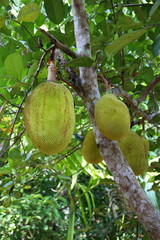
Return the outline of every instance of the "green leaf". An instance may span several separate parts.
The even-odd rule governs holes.
[[[125,31],[136,28],[140,28],[142,25],[142,23],[138,23],[134,21],[131,17],[121,14],[120,13],[118,20],[116,24],[116,29],[120,31]]]
[[[30,68],[29,69],[27,76],[28,80],[29,79],[34,76],[35,73],[38,65],[38,61],[34,61]]]
[[[156,56],[160,55],[160,34],[158,34],[158,35],[155,39],[153,43],[153,51],[152,49],[154,57],[158,57]]]
[[[10,166],[4,165],[4,166],[0,168],[0,175],[7,174],[13,173],[12,172],[12,168]]]
[[[5,208],[6,208],[10,206],[11,202],[11,198],[9,197],[5,199],[4,198],[3,205]]]
[[[152,16],[159,7],[160,5],[160,1],[158,0],[157,0],[152,7],[149,13],[149,17],[148,20],[150,20]]]
[[[17,148],[12,148],[9,152],[9,157],[14,160],[15,160],[19,158],[20,158],[21,154],[20,150]]]
[[[6,59],[5,58],[4,66],[6,71],[8,75],[19,80],[21,80],[22,72],[24,68],[23,64],[23,60],[21,54],[17,53],[13,53],[13,54],[8,55]]]
[[[144,29],[141,29],[127,33],[120,37],[116,40],[110,45],[106,46],[106,51],[109,56],[110,56],[115,53],[121,50],[122,49],[128,44],[135,41],[136,40],[146,32],[147,28],[142,28]]]
[[[88,67],[92,66],[93,62],[94,62],[91,58],[87,57],[79,57],[77,58],[72,60],[64,66],[67,67]]]
[[[61,23],[64,17],[65,9],[64,10],[64,5],[62,0],[44,0],[44,5],[47,16],[53,23],[57,24]]]
[[[0,28],[2,28],[5,24],[5,17],[0,17]]]
[[[40,11],[40,9],[38,5],[35,3],[33,2],[28,4],[24,6],[23,6],[19,13],[18,17],[18,21],[32,22],[32,21],[36,20],[39,15]]]
[[[0,5],[4,5],[2,6],[7,7],[9,4],[9,0],[0,0]]]

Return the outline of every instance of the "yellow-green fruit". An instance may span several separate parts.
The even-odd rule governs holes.
[[[148,157],[149,148],[149,144],[148,140],[144,137],[142,135],[141,139],[143,143],[144,147],[145,151],[144,149],[146,157]]]
[[[125,136],[126,136],[130,128],[130,116],[129,111],[126,105],[115,96],[116,95],[110,94],[104,94],[98,101],[95,106],[95,110],[94,112],[95,116],[95,120],[100,132],[107,138],[111,140],[115,140],[118,141],[121,139]]]
[[[125,158],[128,162],[136,176],[140,175],[147,171],[148,165],[148,152],[149,148],[148,141],[143,137],[141,137],[137,134],[131,130],[130,130],[126,136],[120,140],[118,144],[119,144],[121,150]]]
[[[65,86],[52,82],[45,82],[40,84],[39,84],[29,96],[25,104],[24,111],[24,121],[27,132],[32,141],[35,146],[40,151],[46,154],[55,154],[60,152],[64,150],[67,146],[71,140],[73,134],[75,122],[74,104],[72,96],[69,90]]]
[[[92,129],[90,130],[89,131],[85,137],[82,148],[82,154],[84,158],[88,163],[97,164],[102,161],[103,161],[103,159],[100,153],[96,143],[94,134]]]

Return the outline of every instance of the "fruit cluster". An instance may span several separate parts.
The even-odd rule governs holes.
[[[148,165],[148,158],[149,144],[147,140],[143,137],[141,137],[130,129],[130,118],[129,111],[126,105],[121,101],[113,94],[106,94],[101,97],[98,101],[95,106],[95,112],[94,110],[96,125],[97,123],[98,128],[102,135],[111,140],[116,140],[125,158],[131,167],[134,173],[138,176],[147,171]],[[94,134],[92,128],[85,137],[82,148],[82,153],[85,160],[89,163],[96,164],[104,160],[103,159],[97,146]]]
[[[63,85],[48,81],[38,85],[29,96],[24,107],[24,121],[26,130],[34,145],[37,148],[43,153],[48,154],[56,154],[62,152],[68,145],[73,135],[75,120],[74,104],[72,96],[69,90]],[[108,139],[118,141],[119,146],[125,158],[128,162],[136,175],[140,175],[147,170],[148,164],[147,157],[149,148],[148,141],[144,138],[139,136],[130,129],[130,115],[127,106],[114,95],[112,94],[106,94],[99,99],[99,100],[96,104],[94,114],[96,123],[100,132]],[[82,148],[82,154],[85,160],[90,163],[97,164],[103,160],[96,143],[95,137],[92,128],[87,134],[84,140]]]

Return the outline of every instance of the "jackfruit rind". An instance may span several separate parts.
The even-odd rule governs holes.
[[[24,110],[24,122],[27,132],[33,143],[35,147],[39,149],[40,152],[47,154],[56,154],[63,151],[67,146],[71,140],[73,134],[75,122],[74,104],[72,96],[69,90],[63,85],[52,82],[45,82],[38,85],[29,96],[25,103]]]
[[[118,143],[123,154],[125,158],[131,167],[136,176],[140,175],[147,171],[148,165],[148,154],[149,146],[147,142],[148,142],[145,138],[141,137],[137,134],[131,130],[129,130],[128,135],[123,138]]]
[[[104,160],[103,159],[100,153],[95,140],[95,136],[92,129],[90,129],[85,137],[82,147],[82,154],[85,160],[89,163],[96,164],[97,164]]]
[[[121,101],[113,94],[104,94],[98,101],[95,106],[95,110],[94,112],[95,116],[95,120],[100,132],[107,138],[111,140],[115,140],[118,141],[124,137],[128,132],[130,128],[130,116],[129,111],[126,105]]]

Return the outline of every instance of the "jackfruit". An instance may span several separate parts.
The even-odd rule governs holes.
[[[25,103],[24,110],[24,122],[27,132],[35,147],[39,149],[40,152],[47,154],[55,154],[63,151],[67,146],[71,140],[73,134],[75,122],[74,104],[72,96],[69,90],[63,85],[52,82],[45,82],[38,85],[29,96]]]
[[[130,116],[129,111],[126,105],[115,96],[116,95],[110,94],[104,94],[98,101],[95,106],[94,114],[96,123],[98,127],[100,132],[107,138],[111,140],[115,140],[118,141],[124,137],[128,132],[130,128]]]
[[[136,133],[131,130],[129,130],[128,135],[123,138],[118,143],[121,150],[125,158],[129,164],[136,176],[140,175],[147,171],[148,165],[148,158],[149,144],[147,140],[143,137],[141,137]]]
[[[103,161],[103,159],[101,155],[97,146],[94,134],[92,128],[91,131],[90,129],[85,137],[82,147],[82,154],[84,158],[88,163],[97,164],[102,161]]]

